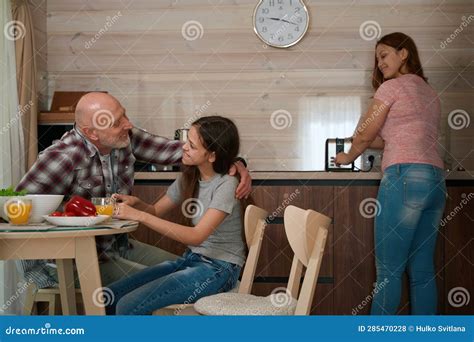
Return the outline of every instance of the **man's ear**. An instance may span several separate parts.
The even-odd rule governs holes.
[[[83,133],[86,137],[87,138],[92,141],[98,141],[99,139],[99,138],[96,133],[96,130],[93,128],[88,127],[84,127],[82,130]]]

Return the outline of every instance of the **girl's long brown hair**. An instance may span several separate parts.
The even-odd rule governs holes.
[[[405,64],[409,73],[418,75],[422,78],[427,82],[427,79],[424,75],[417,48],[415,43],[412,38],[405,34],[400,32],[395,32],[386,35],[381,38],[377,42],[375,47],[376,49],[379,44],[383,44],[392,47],[398,51],[406,49],[408,53],[408,56]],[[385,80],[381,71],[379,70],[376,56],[375,55],[374,67],[373,71],[372,84],[374,90],[377,90],[378,88]]]
[[[228,174],[230,168],[233,164],[239,152],[240,146],[240,140],[238,130],[236,126],[230,119],[219,116],[202,117],[195,121],[192,125],[196,128],[202,144],[207,151],[215,153],[215,161],[213,164],[213,168],[216,173],[223,175]],[[191,198],[198,198],[200,173],[197,166],[190,166],[182,165],[181,199],[184,201]],[[241,200],[241,213],[243,218],[246,206],[251,203],[251,199]],[[192,218],[183,218],[183,225],[192,226]]]

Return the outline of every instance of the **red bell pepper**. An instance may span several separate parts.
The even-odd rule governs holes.
[[[66,213],[67,212],[74,213],[76,217],[77,216],[95,216],[97,215],[96,208],[93,204],[93,203],[79,196],[74,196],[66,203],[64,208]]]

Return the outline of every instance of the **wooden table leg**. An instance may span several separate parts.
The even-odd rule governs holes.
[[[83,299],[86,315],[105,315],[105,308],[100,274],[99,269],[98,259],[95,241],[95,237],[76,237],[76,263]]]
[[[75,289],[75,285],[73,267],[73,259],[57,259],[56,261],[59,284],[61,303],[63,315],[77,315],[76,306]]]

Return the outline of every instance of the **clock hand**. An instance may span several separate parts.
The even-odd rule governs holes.
[[[265,18],[277,21],[281,21],[295,25],[297,25],[297,24],[284,19],[277,18],[273,17],[267,17]]]
[[[295,25],[297,25],[297,24],[284,19],[279,19],[282,21]]]

